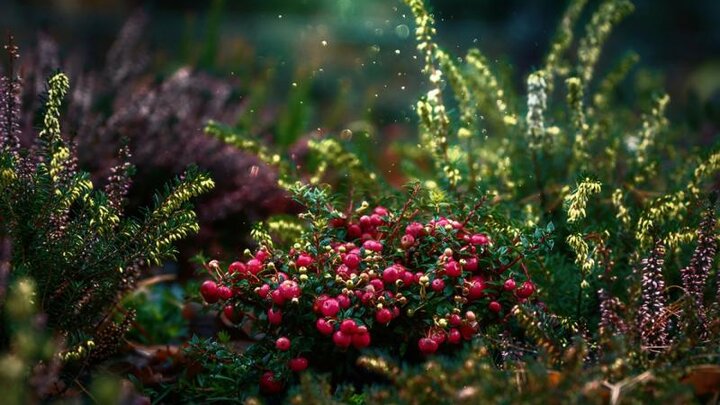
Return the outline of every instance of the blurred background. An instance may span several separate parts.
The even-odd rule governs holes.
[[[196,1],[86,0],[0,0],[0,30],[13,34],[21,49],[20,74],[26,82],[25,107],[30,140],[44,78],[57,68],[66,71],[73,83],[64,131],[77,141],[81,166],[99,179],[107,176],[120,146],[128,142],[139,172],[131,192],[131,210],[148,203],[151,191],[192,163],[210,172],[219,187],[200,202],[201,235],[182,247],[181,265],[200,250],[217,258],[238,254],[249,244],[248,231],[252,223],[273,214],[292,212],[294,207],[275,186],[275,173],[253,158],[204,135],[203,128],[211,118],[240,128],[249,135],[293,154],[302,154],[302,139],[342,133],[346,128],[371,140],[363,158],[379,165],[388,181],[399,186],[405,179],[394,169],[391,142],[415,136],[415,102],[427,87],[416,56],[413,20],[401,0],[283,0],[243,1],[221,0]],[[641,56],[633,81],[627,81],[628,93],[665,88],[671,96],[670,117],[701,142],[710,143],[720,125],[720,1],[635,0],[636,10],[615,29],[600,59],[598,78],[631,50]],[[438,0],[429,2],[438,26],[438,42],[460,58],[471,47],[480,47],[505,85],[522,94],[526,74],[541,64],[567,2],[555,0]],[[590,0],[576,29],[577,37],[600,1]],[[633,105],[632,94],[624,100]]]
[[[281,95],[299,74],[313,79],[312,98],[320,108],[337,101],[340,91],[357,115],[368,112],[357,107],[372,105],[374,118],[378,124],[401,121],[412,115],[409,108],[422,88],[415,56],[412,22],[405,7],[400,1],[380,0],[263,0],[224,1],[58,0],[1,0],[0,26],[14,33],[22,45],[31,46],[39,29],[50,34],[65,52],[85,52],[87,66],[104,63],[106,52],[126,19],[140,8],[148,13],[150,24],[146,40],[153,48],[154,65],[163,70],[190,63],[224,74],[251,78],[273,67],[275,90]],[[602,62],[612,65],[627,49],[639,52],[642,66],[663,73],[666,87],[673,97],[673,111],[677,112],[687,100],[689,92],[695,91],[702,101],[716,96],[720,83],[720,1],[635,0],[636,11],[619,26],[611,37]],[[518,79],[540,62],[567,2],[556,0],[444,0],[431,2],[438,22],[440,42],[460,55],[470,46],[479,46],[491,60],[511,66]],[[586,11],[595,10],[598,1],[591,1]]]

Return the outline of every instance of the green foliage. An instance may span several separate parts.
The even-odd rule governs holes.
[[[66,350],[58,355],[64,360],[86,365],[113,354],[131,318],[130,313],[118,324],[113,324],[111,316],[122,295],[132,288],[143,266],[160,264],[175,253],[173,243],[199,229],[189,200],[213,188],[213,181],[193,167],[157,194],[153,206],[145,210],[138,219],[125,216],[121,207],[129,186],[131,166],[124,161],[114,169],[104,191],[96,190],[87,172],[77,171],[74,147],[61,136],[60,117],[63,98],[69,87],[68,77],[58,72],[48,80],[42,128],[39,133],[37,146],[30,150],[21,150],[11,142],[13,124],[0,127],[3,147],[0,151],[0,215],[2,219],[2,236],[8,240],[13,250],[9,259],[10,281],[31,278],[36,285],[36,301],[39,311],[47,316],[47,326],[62,339]],[[18,121],[17,111],[6,107],[15,97],[10,87],[2,88],[4,123]]]
[[[618,105],[614,94],[629,79],[638,56],[630,54],[602,77],[596,66],[611,31],[634,7],[626,0],[604,0],[592,15],[582,35],[574,44],[575,26],[587,2],[571,1],[543,67],[527,76],[527,95],[521,97],[505,86],[480,50],[472,48],[462,60],[435,43],[434,17],[420,0],[405,0],[415,17],[417,42],[430,88],[417,104],[420,150],[413,141],[399,147],[407,174],[424,186],[407,207],[417,217],[442,214],[459,219],[469,208],[460,202],[477,197],[477,187],[489,192],[487,211],[477,226],[498,241],[489,256],[501,263],[494,270],[519,263],[506,255],[515,248],[523,256],[538,253],[522,271],[537,282],[539,299],[514,304],[502,326],[487,324],[478,335],[482,344],[471,352],[430,361],[421,366],[404,352],[403,337],[396,337],[400,350],[387,349],[386,357],[359,357],[360,365],[384,376],[383,384],[361,391],[336,390],[339,372],[333,370],[330,382],[307,387],[318,380],[309,377],[287,398],[294,402],[330,403],[360,399],[368,403],[547,402],[596,402],[628,400],[687,401],[707,394],[689,381],[705,361],[718,372],[718,319],[720,308],[710,299],[717,240],[716,210],[711,182],[720,170],[720,151],[705,153],[677,143],[678,130],[670,126],[665,113],[670,98],[643,85],[637,96],[644,112]],[[280,168],[282,184],[305,208],[306,231],[291,251],[266,250],[257,282],[265,282],[271,293],[285,282],[275,273],[281,271],[298,285],[307,282],[297,303],[303,314],[294,314],[289,326],[279,324],[263,330],[273,337],[285,335],[300,342],[300,348],[327,356],[329,348],[316,348],[308,312],[312,310],[303,299],[333,288],[333,282],[352,288],[333,265],[333,242],[358,238],[352,228],[355,194],[339,187],[311,187],[296,180],[312,184],[333,183],[324,176],[324,167],[334,163],[345,169],[362,197],[379,195],[362,183],[353,159],[342,160],[343,148],[328,147],[309,176],[282,170],[296,162],[281,155],[268,162]],[[281,355],[273,354],[271,343],[262,338],[245,358],[250,364],[258,349],[277,380],[287,380]],[[252,277],[241,277],[242,299],[226,298],[243,309],[271,303],[272,298],[248,296]],[[533,240],[522,231],[536,227],[535,241],[554,229],[541,223],[555,224],[556,249],[535,251]],[[383,246],[382,254],[415,270],[433,271],[422,262],[404,263],[401,254]],[[301,271],[291,266],[295,255],[310,254],[314,267]],[[231,276],[213,267],[219,285],[239,286]],[[402,332],[412,336],[425,319],[409,320]],[[369,241],[395,234],[390,228],[377,234],[367,231]],[[258,231],[257,240],[269,247],[270,234]],[[683,287],[666,286],[666,280],[682,280]],[[337,209],[337,201],[347,201],[348,211]],[[254,310],[261,326],[269,319]],[[359,166],[374,180],[371,167]],[[395,202],[390,211],[405,213]],[[346,233],[334,233],[339,222]],[[347,358],[336,367],[350,367]]]

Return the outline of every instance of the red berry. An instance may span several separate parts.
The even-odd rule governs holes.
[[[443,280],[438,278],[435,278],[431,283],[431,288],[436,292],[440,292],[445,288],[445,284]]]
[[[361,260],[359,256],[350,252],[343,257],[343,264],[345,264],[348,268],[353,270],[358,268],[360,264]]]
[[[516,284],[515,280],[511,279],[507,279],[504,283],[503,286],[504,290],[509,291],[511,291],[515,289],[516,288]]]
[[[343,294],[339,294],[336,298],[339,304],[342,309],[346,309],[350,307],[351,303],[350,299],[345,295]]]
[[[225,286],[221,286],[217,287],[217,294],[220,299],[225,300],[232,298],[233,294],[231,289],[229,287]]]
[[[269,310],[268,308],[267,314],[268,322],[273,325],[279,325],[282,321],[282,311],[279,309],[270,308]]]
[[[409,234],[404,234],[406,235],[403,235],[400,242],[403,249],[408,249],[412,247],[415,243],[415,237]]]
[[[385,283],[391,284],[398,280],[400,275],[397,268],[395,266],[391,266],[391,267],[386,268],[383,272],[382,276]]]
[[[384,221],[383,220],[381,216],[377,214],[374,214],[370,216],[370,220],[371,224],[373,227],[377,227],[383,224]]]
[[[206,302],[211,304],[217,302],[219,299],[218,285],[215,282],[210,280],[205,280],[207,281],[203,282],[200,288],[200,292],[202,296]]]
[[[263,262],[269,257],[269,253],[268,252],[264,250],[259,250],[261,251],[256,252],[255,256],[253,257],[257,260],[261,262]]]
[[[290,340],[286,337],[281,337],[276,340],[275,345],[276,348],[281,351],[286,351],[290,349],[291,344]]]
[[[491,301],[488,306],[489,309],[493,312],[498,313],[501,311],[502,307],[500,303],[496,301]]]
[[[460,266],[457,262],[453,260],[446,263],[444,268],[447,275],[451,277],[458,277],[462,274],[462,270]]]
[[[225,316],[230,322],[235,323],[239,323],[242,319],[243,315],[242,311],[236,310],[233,305],[228,305],[223,308],[223,312]]]
[[[261,261],[260,261],[256,259],[252,259],[247,262],[246,267],[249,272],[254,275],[256,275],[261,271],[263,266]]]
[[[263,284],[262,286],[257,289],[258,296],[263,299],[266,298],[269,292],[271,287],[267,284]]]
[[[369,284],[374,288],[374,291],[378,292],[383,290],[385,286],[382,280],[375,278],[377,279],[374,279],[370,280]]]
[[[475,234],[471,236],[471,243],[474,245],[486,245],[489,243],[489,239],[486,234],[480,233],[479,234]]]
[[[368,291],[361,295],[360,299],[363,304],[367,304],[369,302],[373,299],[374,295],[372,292]]]
[[[359,238],[362,234],[362,230],[360,226],[356,224],[350,224],[352,225],[348,226],[347,234],[350,239],[355,239]]]
[[[367,229],[371,227],[372,225],[370,216],[366,215],[364,215],[359,218],[359,223],[362,228],[363,229]]]
[[[475,328],[467,324],[462,326],[461,325],[460,332],[462,336],[465,340],[469,340],[474,336],[476,332]]]
[[[462,322],[462,318],[457,314],[451,314],[449,318],[449,321],[450,325],[455,326],[459,326]]]
[[[460,342],[462,338],[462,336],[459,330],[454,328],[451,328],[448,334],[448,342],[452,344],[456,344]]]
[[[308,361],[306,358],[302,357],[299,357],[288,360],[288,364],[289,368],[294,372],[300,372],[305,370],[308,366]]]
[[[346,220],[345,218],[337,217],[336,218],[332,218],[330,221],[330,226],[333,228],[340,228],[346,225]]]
[[[346,348],[350,346],[352,342],[352,335],[346,334],[340,330],[337,330],[333,335],[333,341],[335,345],[342,348]]]
[[[384,249],[382,243],[376,241],[371,239],[372,240],[366,240],[363,244],[363,248],[364,248],[371,251],[380,252]]]
[[[337,300],[333,298],[328,298],[322,303],[321,308],[321,312],[324,316],[328,317],[332,317],[336,315],[340,310],[340,306]]]
[[[328,335],[332,334],[334,329],[332,324],[324,319],[321,318],[316,321],[316,329],[323,335]]]
[[[406,226],[405,233],[414,237],[415,238],[421,236],[424,231],[424,227],[421,223],[415,222],[412,223]]]
[[[415,281],[415,276],[412,272],[408,271],[404,271],[401,276],[402,282],[406,285],[410,285],[414,283]]]
[[[350,335],[351,335],[356,332],[357,325],[355,321],[351,319],[346,319],[341,322],[340,326],[340,330],[344,333]]]
[[[392,320],[393,316],[392,312],[388,309],[384,308],[377,311],[376,315],[376,319],[379,323],[383,324],[387,324],[388,323]]]
[[[247,270],[245,264],[241,262],[237,261],[235,261],[229,265],[228,272],[230,275],[239,274],[245,274]]]
[[[284,280],[278,288],[282,296],[286,299],[298,298],[301,294],[301,290],[297,282],[290,280]]]
[[[313,262],[313,261],[312,257],[306,254],[300,254],[296,261],[296,265],[299,267],[309,267]]]
[[[481,298],[484,294],[485,284],[482,279],[476,278],[471,281],[471,285],[469,288],[468,298],[472,300]]]
[[[380,206],[378,206],[374,208],[373,213],[380,216],[386,216],[388,215],[388,211],[387,208]]]
[[[439,331],[434,333],[433,333],[430,338],[436,342],[439,344],[437,345],[439,345],[445,342],[446,338],[445,334],[441,331]]]
[[[520,298],[527,298],[534,293],[535,289],[535,287],[533,283],[529,281],[525,281],[521,286],[516,292],[517,296]]]
[[[355,348],[360,349],[364,348],[369,346],[371,342],[371,337],[367,330],[363,333],[355,333],[352,337],[352,343]]]
[[[260,389],[263,393],[270,394],[276,394],[282,391],[284,386],[283,383],[275,378],[275,374],[271,371],[267,371],[261,376],[260,381]]]
[[[321,309],[324,302],[324,301],[328,299],[330,297],[326,294],[320,294],[315,300],[313,304],[313,311],[317,313],[322,313]]]
[[[465,265],[462,267],[466,270],[471,271],[469,272],[474,272],[478,270],[478,261],[477,257],[474,257],[474,256],[467,259]]]
[[[286,299],[281,292],[280,288],[273,290],[270,294],[270,296],[273,302],[277,305],[283,305],[286,300]]]
[[[421,352],[426,355],[432,354],[436,352],[438,348],[438,343],[432,339],[426,337],[422,338],[418,341],[418,347]]]

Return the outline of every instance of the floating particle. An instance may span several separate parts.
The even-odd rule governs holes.
[[[410,32],[409,27],[404,24],[400,24],[402,25],[397,25],[395,28],[395,32],[398,37],[404,39],[408,37]]]
[[[353,134],[351,130],[349,129],[343,129],[340,134],[342,140],[349,140],[351,139]]]
[[[325,40],[322,40],[321,42],[322,46],[326,47],[328,44],[329,43]]]
[[[394,51],[396,55],[399,55],[400,54],[400,50],[398,49],[397,49]]]

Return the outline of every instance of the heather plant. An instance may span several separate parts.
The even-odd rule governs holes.
[[[262,170],[261,161],[202,133],[208,119],[226,122],[243,121],[247,115],[255,117],[252,129],[254,136],[266,137],[272,128],[266,115],[271,114],[266,107],[253,104],[262,98],[254,93],[247,97],[248,86],[238,78],[222,77],[202,71],[192,66],[182,66],[158,73],[154,63],[152,45],[147,39],[151,22],[144,12],[136,12],[126,22],[105,57],[105,63],[94,69],[88,57],[76,53],[62,58],[59,45],[47,34],[38,34],[36,47],[23,56],[19,69],[24,75],[25,85],[21,98],[25,111],[19,122],[21,132],[18,136],[24,145],[30,145],[34,138],[33,131],[38,121],[35,111],[41,107],[38,100],[45,87],[45,79],[57,69],[65,71],[75,84],[69,91],[65,114],[61,119],[67,134],[76,145],[78,164],[90,172],[93,179],[99,180],[111,175],[112,168],[119,162],[116,151],[126,145],[132,153],[130,159],[136,170],[135,180],[128,202],[128,209],[136,211],[168,177],[181,174],[188,165],[196,165],[216,178],[216,188],[197,201],[202,232],[192,238],[194,249],[205,247],[218,251],[224,243],[241,244],[246,243],[247,233],[223,228],[223,219],[252,220],[289,210],[288,201],[276,184],[273,171]],[[191,257],[196,251],[188,247],[185,259]],[[258,80],[259,86],[268,86],[263,80]]]
[[[120,150],[121,163],[112,169],[103,187],[97,190],[88,173],[77,169],[76,146],[63,136],[60,121],[63,100],[69,88],[68,76],[56,72],[47,81],[42,120],[35,144],[29,149],[20,146],[20,107],[21,81],[12,66],[18,50],[10,43],[7,47],[11,62],[1,82],[0,109],[2,120],[0,124],[0,214],[2,221],[1,233],[8,246],[3,262],[4,283],[35,286],[26,298],[45,319],[47,327],[59,340],[60,350],[52,355],[52,361],[60,361],[64,380],[70,382],[92,365],[114,354],[122,342],[122,338],[133,318],[132,310],[116,320],[116,306],[123,294],[132,289],[143,268],[161,264],[176,253],[173,243],[199,230],[190,200],[210,190],[214,186],[210,177],[192,167],[156,194],[152,206],[143,210],[138,218],[125,215],[124,207],[133,167],[128,163],[129,153],[126,147]],[[4,329],[2,337],[2,348],[14,345]],[[30,362],[21,365],[23,374],[34,365]],[[2,312],[11,310],[9,302]]]
[[[610,32],[634,7],[628,0],[606,0],[593,12],[578,42],[574,27],[587,2],[571,1],[542,67],[527,76],[527,94],[522,98],[496,76],[487,57],[474,48],[459,60],[435,41],[434,17],[422,0],[406,0],[416,20],[416,37],[430,89],[417,103],[420,149],[413,143],[395,145],[405,157],[404,167],[419,183],[406,204],[371,174],[363,176],[354,171],[353,144],[329,138],[333,153],[318,151],[316,164],[303,165],[227,127],[212,123],[207,131],[279,168],[281,183],[304,206],[303,221],[272,219],[254,231],[260,248],[247,259],[224,267],[213,261],[206,266],[212,277],[199,290],[207,303],[220,303],[224,317],[264,331],[244,354],[233,354],[226,342],[194,341],[189,354],[204,369],[232,380],[212,379],[202,372],[180,387],[194,394],[207,390],[233,398],[244,397],[248,383],[266,394],[278,394],[293,377],[287,370],[331,371],[330,382],[311,387],[317,380],[307,377],[290,399],[294,401],[473,402],[481,399],[574,402],[648,398],[681,401],[717,392],[702,383],[717,381],[718,339],[717,273],[712,277],[716,251],[715,190],[712,185],[720,166],[720,153],[681,148],[664,114],[670,98],[662,93],[639,103],[648,109],[641,114],[619,105],[613,94],[627,79],[638,56],[626,56],[613,70],[598,78],[597,63]],[[470,335],[482,344],[474,350],[418,365],[408,342],[418,338],[416,354],[451,353],[454,319],[441,315],[449,303],[464,312],[468,304],[479,327]],[[343,377],[339,369],[359,366],[380,374],[384,384],[361,392],[340,383],[359,381]],[[347,356],[367,345],[384,349],[385,356]],[[438,302],[422,287],[442,279]],[[536,249],[551,242],[545,239],[554,227],[555,250]],[[439,221],[447,221],[449,234],[431,232]],[[327,175],[326,166],[338,165],[341,181]],[[324,369],[313,356],[336,361]],[[473,238],[487,238],[488,244],[480,250]],[[374,287],[358,294],[352,290],[366,283]],[[461,220],[480,209],[476,222]],[[394,334],[384,335],[384,322],[395,328]],[[466,312],[459,325],[473,325]],[[313,184],[333,183],[333,192]],[[347,210],[339,209],[333,199],[345,202]],[[363,298],[374,304],[374,318]],[[422,237],[413,233],[415,217]],[[361,214],[374,204],[381,204],[371,213]],[[283,239],[291,248],[275,247]],[[399,359],[410,366],[392,366]],[[483,201],[474,209],[469,201]],[[222,358],[218,365],[207,358]]]

